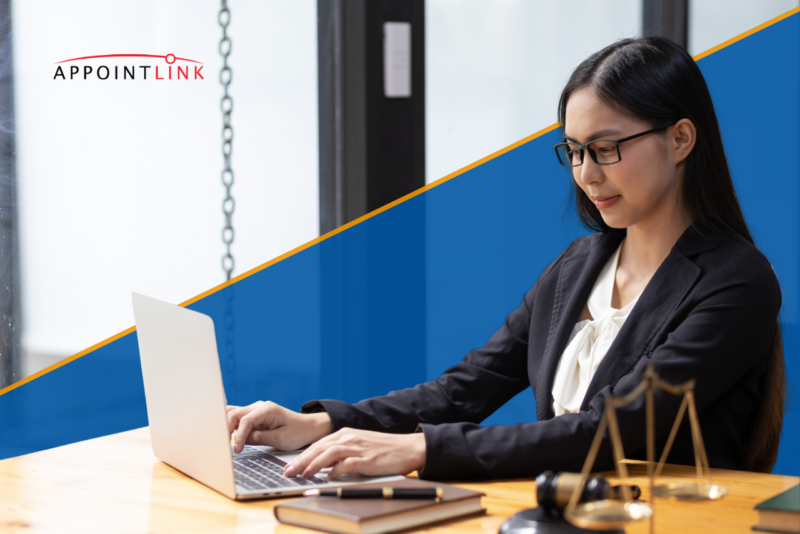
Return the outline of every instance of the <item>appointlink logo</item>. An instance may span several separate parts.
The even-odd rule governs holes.
[[[112,75],[114,80],[137,80],[135,79],[152,80],[203,80],[202,71],[203,66],[201,62],[189,59],[176,57],[173,53],[164,56],[143,54],[109,54],[76,58],[56,62],[57,68],[53,79],[72,80],[76,78],[85,80],[91,77],[95,77],[100,80],[108,80]],[[157,58],[164,59],[167,64],[164,71],[165,65],[138,65],[124,66],[116,65],[111,67],[104,65],[99,66],[86,64],[69,66],[69,74],[65,72],[66,65],[62,67],[62,63],[97,59],[102,58],[116,58],[118,57]],[[177,61],[188,62],[197,65],[174,65]],[[155,70],[148,72],[151,67]]]

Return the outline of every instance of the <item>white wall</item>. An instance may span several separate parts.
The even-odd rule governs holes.
[[[689,28],[688,51],[693,56],[699,54],[794,8],[800,6],[800,0],[689,0]]]
[[[220,260],[222,253],[221,117],[220,110],[218,0],[117,0],[113,2],[82,0],[16,0],[13,7],[23,320],[23,349],[29,353],[50,355],[50,361],[66,357],[134,325],[130,293],[137,290],[178,304],[224,281]],[[318,236],[318,186],[316,0],[232,1],[229,32],[234,44],[229,62],[233,70],[234,171],[236,276]],[[204,82],[53,80],[57,60],[112,53],[172,54],[204,62]],[[104,60],[102,64],[131,64],[129,60]],[[28,364],[28,374],[42,364]]]
[[[641,30],[641,0],[574,0],[570,2],[515,0],[426,0],[426,156],[426,182],[432,182],[556,122],[558,97],[572,70],[590,54],[621,38],[637,36]]]

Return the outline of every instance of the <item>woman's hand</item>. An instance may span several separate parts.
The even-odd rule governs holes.
[[[236,453],[241,452],[245,444],[272,446],[282,450],[295,450],[331,433],[333,428],[330,417],[327,413],[301,414],[287,409],[272,402],[260,401],[245,407],[227,406],[228,429],[232,435],[235,430],[235,436],[232,441]]]
[[[328,476],[335,477],[349,472],[353,472],[368,476],[406,474],[424,467],[426,448],[424,433],[404,434],[391,434],[345,428],[325,437],[314,443],[285,468],[284,476],[291,477],[301,473],[304,479],[310,477],[323,468],[333,467]]]

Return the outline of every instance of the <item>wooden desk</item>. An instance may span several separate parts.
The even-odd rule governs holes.
[[[165,533],[180,532],[203,533],[270,533],[287,534],[314,532],[277,523],[271,510],[281,500],[266,500],[243,503],[234,502],[168,467],[153,456],[148,428],[143,428],[11,459],[0,461],[0,533],[46,532],[69,533]],[[715,480],[729,488],[729,495],[721,501],[696,503],[656,501],[656,532],[708,533],[748,533],[756,521],[755,504],[800,482],[798,477],[715,470]],[[457,484],[485,492],[483,503],[488,515],[443,523],[427,530],[439,533],[495,533],[506,518],[518,511],[535,505],[533,479],[511,481]],[[665,475],[674,479],[691,478],[692,468],[669,466]],[[637,484],[646,489],[645,471],[640,463],[629,466]],[[647,523],[628,526],[629,533],[647,532]]]

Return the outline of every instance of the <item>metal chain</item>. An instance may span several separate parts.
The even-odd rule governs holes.
[[[234,232],[232,221],[235,203],[230,191],[234,181],[234,174],[231,167],[233,132],[231,124],[231,114],[233,106],[233,99],[228,93],[228,88],[232,80],[232,72],[227,62],[231,49],[231,40],[227,35],[227,28],[230,21],[230,12],[227,6],[227,0],[221,0],[221,8],[217,19],[222,29],[222,38],[219,43],[219,52],[223,60],[223,64],[219,78],[224,90],[220,105],[223,119],[222,138],[222,151],[224,158],[224,166],[221,177],[226,193],[222,205],[225,221],[222,233],[222,238],[226,251],[222,258],[222,266],[226,276],[226,280],[230,280],[234,266],[234,259],[231,253],[231,245],[234,240]],[[223,290],[225,302],[224,327],[225,337],[224,364],[225,390],[228,403],[236,403],[236,370],[235,353],[234,286],[230,285]]]
[[[230,118],[233,106],[233,99],[228,93],[228,87],[232,80],[232,71],[227,62],[231,49],[231,40],[227,35],[227,28],[230,21],[230,14],[227,4],[227,0],[221,0],[221,7],[218,17],[219,24],[222,29],[222,38],[219,43],[219,52],[223,59],[223,63],[219,79],[224,89],[224,93],[221,102],[221,108],[223,121],[222,136],[222,151],[224,158],[224,166],[221,176],[226,193],[222,206],[225,217],[225,224],[222,231],[222,240],[226,248],[226,252],[222,258],[222,266],[226,276],[226,280],[230,280],[234,265],[234,259],[231,253],[231,245],[234,240],[234,230],[232,224],[232,217],[235,207],[235,203],[230,191],[234,181],[234,174],[231,167],[231,160],[233,133]]]

